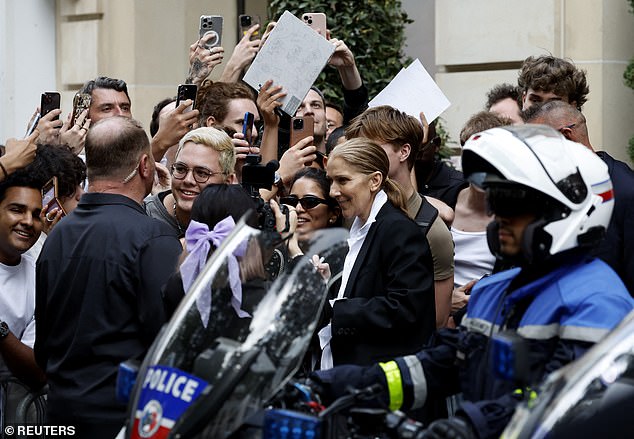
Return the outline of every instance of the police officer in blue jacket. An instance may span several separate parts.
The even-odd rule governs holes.
[[[468,179],[487,191],[489,209],[495,216],[487,231],[490,250],[505,263],[517,267],[481,279],[472,290],[467,312],[460,328],[439,330],[430,345],[422,351],[369,367],[341,366],[312,375],[326,398],[331,400],[342,394],[347,386],[364,387],[378,382],[382,387],[380,402],[392,410],[408,410],[420,408],[428,401],[462,392],[464,401],[453,417],[434,421],[420,438],[481,438],[498,437],[510,419],[516,406],[547,374],[580,357],[588,348],[601,339],[634,307],[634,302],[617,274],[605,263],[588,255],[604,236],[614,205],[612,186],[606,166],[597,156],[579,144],[567,140],[556,131],[545,126],[524,125],[491,129],[471,136],[463,150],[463,171]],[[522,381],[501,379],[492,372],[497,363],[491,357],[492,339],[504,334],[517,335],[527,349],[524,365],[526,370]]]

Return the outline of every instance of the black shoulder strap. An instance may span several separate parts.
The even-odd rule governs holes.
[[[421,228],[425,236],[427,235],[428,231],[432,224],[436,219],[438,215],[438,210],[427,201],[423,196],[422,204],[414,220]]]

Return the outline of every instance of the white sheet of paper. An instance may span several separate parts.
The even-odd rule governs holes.
[[[243,79],[248,84],[258,91],[267,80],[272,79],[275,85],[281,85],[287,94],[283,100],[281,109],[289,115],[294,116],[301,102],[328,61],[335,49],[334,45],[321,36],[302,21],[289,12],[285,11],[248,69]]]
[[[412,64],[401,70],[385,88],[373,99],[369,103],[370,108],[382,105],[388,105],[400,110],[420,120],[420,112],[424,113],[428,122],[432,122],[450,106],[450,102],[417,58]]]

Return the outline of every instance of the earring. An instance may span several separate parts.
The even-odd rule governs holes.
[[[334,224],[336,220],[336,218],[330,218],[329,221],[330,224]]]

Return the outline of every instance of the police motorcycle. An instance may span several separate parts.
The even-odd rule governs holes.
[[[518,407],[511,421],[502,435],[504,439],[542,438],[634,438],[634,420],[631,415],[634,411],[634,312],[631,312],[606,338],[594,346],[578,360],[551,374],[537,391]]]
[[[347,232],[343,229],[328,229],[318,233],[305,257],[296,257],[272,283],[250,273],[258,273],[271,253],[273,232],[249,227],[243,218],[208,260],[204,269],[182,300],[170,321],[162,328],[136,374],[133,365],[121,365],[119,376],[121,398],[129,397],[127,425],[119,437],[130,439],[147,438],[207,438],[246,437],[238,432],[251,422],[250,418],[260,416],[273,397],[284,389],[299,369],[311,340],[327,295],[327,284],[311,263],[310,256],[317,254],[332,264],[341,266],[347,250]],[[296,411],[291,421],[269,416],[269,431],[284,431],[291,423],[297,431],[315,420]],[[232,287],[231,264],[235,263],[234,254],[244,254],[239,263],[242,291],[242,303],[236,307]],[[262,437],[263,421],[257,421],[257,437]],[[273,437],[312,437],[308,436],[268,436]],[[307,391],[297,387],[299,393]]]

